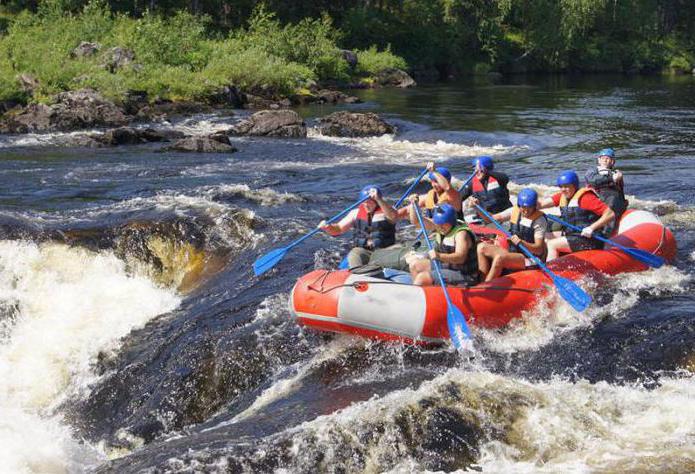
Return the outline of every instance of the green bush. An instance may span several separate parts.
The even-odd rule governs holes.
[[[302,64],[312,71],[320,79],[326,79],[347,80],[349,68],[337,45],[340,35],[338,31],[332,25],[331,19],[325,16],[320,19],[303,19],[297,25],[290,24],[281,26],[274,13],[270,12],[261,4],[254,12],[248,23],[248,28],[237,32],[232,36],[246,49],[264,50],[267,55],[292,63]]]
[[[366,50],[356,52],[358,60],[356,72],[361,75],[371,76],[376,74],[383,70],[391,68],[406,69],[407,65],[404,59],[392,53],[389,46],[383,51],[378,51],[376,46],[372,46]]]

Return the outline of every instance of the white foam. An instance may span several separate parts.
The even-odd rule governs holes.
[[[66,397],[84,392],[97,378],[90,368],[99,352],[116,350],[121,337],[158,315],[174,309],[181,301],[173,291],[158,288],[146,278],[127,274],[124,263],[109,252],[95,253],[56,244],[37,245],[32,243],[1,241],[0,246],[0,301],[5,308],[13,308],[14,317],[4,319],[0,349],[0,407],[3,414],[0,432],[0,445],[16,447],[0,451],[0,465],[12,472],[74,472],[76,466],[89,465],[102,455],[94,448],[74,440],[55,409]]]
[[[536,383],[486,372],[452,369],[415,389],[394,391],[381,398],[376,397],[289,429],[294,444],[289,451],[300,466],[304,455],[310,460],[320,452],[324,463],[349,462],[341,455],[349,448],[368,457],[363,462],[381,472],[384,460],[390,460],[417,472],[425,468],[417,460],[405,456],[403,428],[393,421],[410,417],[434,403],[455,411],[493,437],[481,444],[481,455],[470,472],[620,472],[664,470],[674,472],[687,460],[692,464],[695,460],[695,410],[690,410],[695,396],[695,380],[685,372],[682,378],[662,378],[659,388],[651,390],[638,386],[617,386],[602,382],[592,384],[586,381],[570,382],[558,379]],[[451,396],[448,387],[452,383],[460,388],[461,400]],[[377,427],[379,436],[361,436]]]
[[[268,187],[253,189],[245,184],[235,184],[231,185],[224,185],[216,186],[206,189],[205,192],[208,195],[226,194],[237,195],[256,202],[264,206],[271,206],[289,203],[305,202],[305,199],[298,195],[285,192],[278,192]]]
[[[505,154],[528,149],[525,145],[511,146],[498,145],[488,146],[483,146],[475,144],[466,145],[438,140],[434,142],[416,142],[397,138],[392,135],[384,135],[377,137],[355,138],[331,137],[323,136],[314,129],[310,129],[308,135],[311,139],[325,141],[353,147],[366,152],[366,156],[339,157],[338,161],[343,163],[372,161],[393,163],[406,165],[413,164],[421,164],[427,161],[440,161],[447,160],[453,157],[469,157],[483,155],[494,155]]]

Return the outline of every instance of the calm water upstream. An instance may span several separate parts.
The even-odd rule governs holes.
[[[400,128],[396,137],[341,139],[323,137],[312,131],[306,140],[234,138],[240,152],[228,155],[159,152],[157,144],[101,149],[66,148],[64,134],[0,137],[0,472],[77,472],[369,472],[691,472],[695,471],[695,282],[695,77],[635,78],[604,76],[587,78],[515,78],[498,84],[472,83],[423,86],[410,90],[358,91],[364,102],[350,109],[377,112]],[[466,177],[472,156],[489,153],[512,179],[514,193],[528,183],[549,194],[557,172],[573,167],[582,173],[595,162],[594,151],[609,146],[616,148],[632,206],[654,211],[674,232],[680,249],[674,266],[582,285],[592,290],[595,304],[581,316],[562,304],[551,311],[542,307],[504,331],[473,330],[480,353],[473,362],[461,360],[448,348],[427,350],[304,331],[296,326],[287,309],[288,293],[297,277],[313,268],[337,265],[349,240],[317,236],[289,253],[276,269],[257,280],[250,269],[256,257],[313,229],[317,222],[354,202],[361,186],[375,181],[394,200],[431,159]],[[228,127],[244,113],[204,115],[154,126],[203,134]],[[308,121],[336,110],[330,106],[300,109]]]

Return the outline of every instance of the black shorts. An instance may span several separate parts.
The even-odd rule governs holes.
[[[568,242],[570,248],[572,252],[575,252],[585,250],[592,250],[603,249],[604,244],[596,239],[583,237],[580,235],[567,235],[566,238]]]

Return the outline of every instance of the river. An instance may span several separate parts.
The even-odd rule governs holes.
[[[65,134],[0,136],[0,471],[16,473],[111,472],[452,472],[695,472],[695,283],[695,77],[559,76],[427,85],[407,90],[358,90],[364,102],[349,109],[379,113],[399,128],[398,135],[361,139],[326,138],[311,130],[307,139],[233,138],[238,154],[160,153],[158,143],[91,150],[63,146]],[[272,272],[255,279],[250,265],[259,256],[312,230],[316,223],[353,203],[364,184],[377,183],[395,201],[429,160],[449,167],[456,176],[468,176],[472,157],[488,153],[512,179],[514,194],[526,184],[550,194],[556,174],[571,167],[582,173],[594,163],[596,150],[615,147],[632,207],[653,210],[674,232],[679,248],[675,265],[581,285],[592,290],[595,304],[581,315],[561,303],[552,311],[542,306],[504,330],[473,330],[478,352],[474,360],[461,359],[448,347],[424,349],[306,331],[296,326],[288,310],[288,293],[297,277],[315,268],[337,265],[349,240],[318,235],[288,253]],[[202,134],[227,127],[246,112],[199,115],[155,126]],[[336,110],[328,105],[299,109],[308,122]]]

